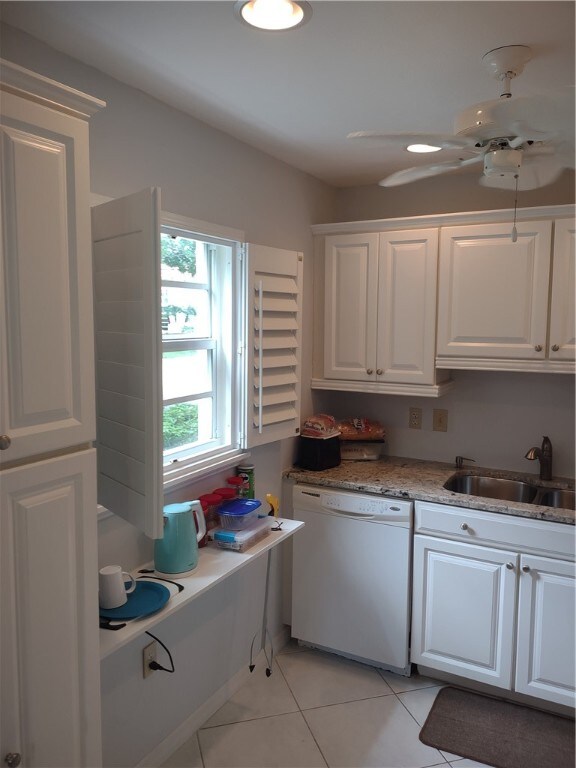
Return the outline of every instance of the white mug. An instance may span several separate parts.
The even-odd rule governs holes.
[[[136,581],[129,573],[122,571],[121,566],[117,565],[110,565],[104,567],[99,570],[99,606],[105,609],[110,609],[118,607],[127,602],[127,594],[133,592],[136,587]],[[130,582],[129,587],[125,587],[125,580]]]

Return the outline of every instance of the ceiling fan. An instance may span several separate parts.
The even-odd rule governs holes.
[[[499,99],[483,102],[467,108],[455,118],[455,135],[414,133],[385,134],[372,131],[361,131],[350,133],[347,138],[376,140],[389,146],[400,147],[413,152],[434,152],[442,150],[458,150],[460,155],[457,159],[408,168],[394,173],[378,182],[381,186],[390,187],[403,184],[482,163],[483,171],[480,181],[481,185],[506,189],[529,190],[550,184],[560,175],[563,168],[575,168],[574,125],[574,86],[561,87],[546,93],[527,97],[511,98],[510,81],[522,72],[525,64],[532,58],[531,49],[523,44],[496,48],[485,54],[482,61],[495,78],[502,83],[503,89]]]

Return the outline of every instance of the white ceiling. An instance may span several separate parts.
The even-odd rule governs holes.
[[[574,2],[498,1],[451,0],[447,2],[371,0],[310,0],[314,15],[302,28],[282,33],[266,33],[242,25],[233,14],[233,2],[214,0],[206,2],[23,2],[0,2],[0,18],[74,57],[331,184],[349,186],[374,183],[392,171],[429,160],[406,155],[405,151],[346,139],[348,132],[365,129],[393,132],[411,131],[452,133],[454,115],[464,107],[499,96],[498,84],[481,64],[482,55],[496,47],[513,44],[530,45],[534,58],[512,85],[513,95],[529,95],[574,82]]]

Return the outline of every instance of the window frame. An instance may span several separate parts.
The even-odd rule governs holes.
[[[220,389],[226,391],[226,398],[217,397],[213,417],[218,424],[225,423],[229,433],[229,438],[218,444],[218,438],[207,448],[198,447],[187,458],[165,463],[163,450],[163,484],[166,491],[205,475],[234,465],[245,456],[243,424],[245,389],[245,315],[244,232],[177,215],[161,212],[160,232],[174,234],[230,248],[230,257],[224,265],[224,259],[216,259],[214,277],[221,297],[223,284],[227,284],[230,291],[230,302],[227,321],[222,325],[220,312],[217,318],[212,315],[212,322],[218,322],[219,328],[212,327],[212,337],[217,339],[217,346],[224,333],[224,346],[229,348],[228,358],[225,351],[219,350],[215,356],[214,363],[217,369],[215,373]],[[215,310],[211,300],[211,313]],[[162,339],[162,351],[166,344]],[[162,406],[166,403],[162,397]]]

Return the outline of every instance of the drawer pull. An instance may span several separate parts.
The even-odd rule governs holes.
[[[509,570],[514,570],[514,564],[512,562],[508,562],[507,564],[506,562],[506,568]]]
[[[528,565],[524,565],[523,567],[522,565],[522,571],[525,573],[529,573],[531,569],[530,568]]]
[[[460,529],[464,531],[468,531],[470,530],[468,524],[464,522],[464,523],[461,524]]]

